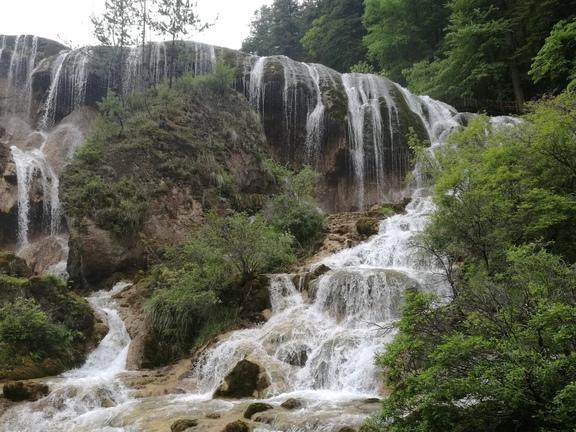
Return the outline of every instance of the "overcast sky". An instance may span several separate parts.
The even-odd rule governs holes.
[[[71,43],[75,46],[95,43],[91,30],[90,15],[94,13],[98,14],[103,8],[104,0],[1,0],[2,5],[0,9],[0,34],[32,34]],[[218,17],[214,26],[202,33],[190,37],[194,40],[235,49],[239,49],[244,38],[248,35],[250,22],[256,9],[265,4],[271,4],[273,0],[197,0],[199,16],[205,21],[212,22]]]

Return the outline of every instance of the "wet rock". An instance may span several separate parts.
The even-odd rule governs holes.
[[[303,403],[300,399],[290,398],[281,404],[281,407],[286,409],[288,410],[292,410],[299,409],[303,407]]]
[[[309,280],[312,281],[318,278],[324,274],[330,271],[332,269],[324,264],[320,264],[310,273]]]
[[[348,426],[344,426],[339,429],[338,432],[356,432],[356,429],[353,428]]]
[[[253,403],[248,406],[243,415],[245,419],[251,419],[251,418],[254,414],[266,411],[273,409],[273,406],[269,404],[256,402],[258,403]]]
[[[259,423],[264,423],[270,425],[274,424],[274,423],[276,420],[276,416],[264,415],[258,415],[252,420]]]
[[[264,309],[261,313],[261,314],[265,319],[266,321],[270,319],[272,317],[272,313],[271,309]]]
[[[378,398],[366,398],[364,402],[369,404],[378,403],[382,401]]]
[[[237,421],[227,424],[223,430],[223,432],[249,432],[250,430],[249,426],[243,421],[241,420],[237,420]]]
[[[212,413],[210,413],[206,415],[206,418],[211,419],[217,419],[221,418],[221,414],[216,412]]]
[[[356,229],[359,235],[365,237],[369,237],[378,233],[378,221],[376,218],[366,217],[361,217],[356,223]]]
[[[192,428],[198,425],[198,420],[194,419],[180,419],[176,421],[171,425],[171,432],[182,432],[190,428]]]
[[[293,366],[301,367],[305,366],[308,360],[308,346],[302,345],[297,347],[290,351],[286,352],[281,356],[281,360]]]
[[[13,402],[30,401],[35,401],[48,395],[50,391],[48,385],[34,382],[26,382],[18,381],[16,382],[10,382],[4,385],[3,392],[5,398]]]
[[[15,254],[7,252],[0,252],[0,273],[4,273],[12,276],[21,277],[28,277],[32,275],[32,272],[24,260],[16,256]]]
[[[223,383],[218,387],[214,394],[214,398],[232,398],[255,397],[259,397],[263,390],[265,390],[270,384],[266,371],[258,364],[245,359],[237,364],[225,378]]]

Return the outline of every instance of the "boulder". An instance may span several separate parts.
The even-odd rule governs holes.
[[[142,251],[137,247],[131,244],[125,244],[114,237],[110,232],[97,227],[91,220],[85,220],[81,229],[71,229],[69,245],[70,249],[67,269],[71,279],[76,287],[83,289],[96,288],[115,273],[127,271],[139,266],[142,256]]]
[[[303,407],[303,402],[299,399],[291,398],[284,401],[281,405],[281,407],[286,409],[288,410],[292,410],[299,409]]]
[[[258,364],[245,359],[237,363],[236,365],[225,378],[223,383],[217,388],[214,394],[214,398],[234,398],[259,397],[261,394],[270,384],[266,371]]]
[[[194,419],[180,419],[176,421],[171,425],[171,432],[182,432],[190,428],[192,428],[198,425],[198,420]]]
[[[243,414],[244,418],[249,419],[255,414],[273,409],[273,406],[269,404],[257,402],[249,405]]]
[[[343,426],[337,431],[340,432],[355,432],[357,431],[353,428],[349,426]]]
[[[365,217],[361,217],[356,223],[356,229],[359,235],[366,238],[378,233],[379,225],[377,218]]]
[[[29,401],[35,401],[48,395],[50,391],[48,385],[40,383],[16,381],[17,382],[10,382],[5,384],[3,390],[4,397],[9,400],[14,402]]]
[[[223,432],[249,432],[250,428],[245,422],[241,420],[237,420],[237,421],[227,424],[223,430]]]

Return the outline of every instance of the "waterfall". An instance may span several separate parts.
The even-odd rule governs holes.
[[[384,78],[373,75],[357,74],[343,74],[342,80],[348,99],[348,127],[351,143],[353,168],[358,190],[358,208],[364,208],[364,193],[366,178],[369,176],[376,179],[378,196],[383,196],[383,185],[385,180],[384,159],[384,144],[383,126],[387,127],[389,149],[388,154],[396,158],[401,157],[401,152],[395,151],[395,135],[399,126],[398,108],[390,92],[390,88],[393,84]],[[366,173],[366,144],[371,142],[373,161],[370,171]],[[386,123],[383,122],[382,114],[383,104],[388,114]],[[402,161],[394,161],[391,165],[396,170],[402,165]]]
[[[29,236],[30,218],[29,218],[32,189],[36,179],[40,184],[42,190],[43,210],[43,218],[48,219],[49,231],[51,235],[57,234],[60,228],[61,211],[58,191],[59,183],[57,177],[47,161],[42,146],[40,149],[22,150],[12,145],[11,152],[16,168],[18,190],[18,243],[20,247],[26,246],[29,242]],[[43,134],[44,144],[47,137]]]
[[[3,35],[1,36],[0,37],[0,63],[1,63],[3,55],[3,53],[6,47],[6,37],[7,36]]]
[[[168,77],[168,60],[165,43],[161,42],[160,42],[150,44],[151,53],[150,56],[150,66],[151,64],[150,77],[151,81],[156,85],[164,80]]]
[[[8,112],[15,113],[22,113],[29,115],[31,106],[32,92],[32,75],[36,61],[37,50],[38,46],[38,39],[36,36],[24,35],[20,35],[16,37],[10,61],[7,80],[8,86],[8,97],[5,103],[5,108]]]
[[[191,70],[195,75],[204,75],[209,73],[213,71],[216,64],[216,55],[214,46],[195,42],[191,42],[194,50],[194,61]]]
[[[47,383],[51,389],[50,395],[39,401],[23,405],[18,405],[0,414],[0,432],[10,432],[60,431],[64,430],[87,431],[101,430],[112,431],[122,431],[123,422],[119,420],[123,412],[123,407],[131,401],[128,390],[118,378],[118,374],[125,371],[130,339],[125,326],[119,315],[118,307],[113,297],[129,286],[130,283],[121,282],[115,285],[111,291],[99,291],[87,299],[97,314],[103,317],[109,328],[108,333],[95,350],[90,354],[82,367],[65,373],[58,377],[50,379]]]
[[[316,104],[312,112],[308,114],[306,126],[306,145],[307,160],[315,165],[319,157],[320,146],[323,132],[323,124],[325,108],[322,98],[322,94],[320,86],[320,76],[319,65],[311,65],[305,64],[312,79],[314,84],[314,90],[316,94]]]
[[[249,92],[249,100],[253,107],[259,111],[264,118],[265,110],[265,104],[266,88],[264,84],[264,78],[265,70],[268,58],[266,57],[259,57],[254,64],[250,73]]]
[[[43,115],[39,125],[41,130],[48,130],[54,125],[56,112],[56,106],[58,95],[58,91],[60,83],[60,79],[64,63],[71,52],[69,51],[65,51],[60,53],[53,63],[51,71],[51,83],[47,98],[46,98],[43,109],[44,114]]]

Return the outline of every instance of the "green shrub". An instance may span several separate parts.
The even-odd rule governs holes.
[[[145,306],[146,315],[154,330],[156,342],[172,354],[168,358],[180,355],[193,346],[197,346],[229,325],[239,316],[240,308],[247,294],[243,290],[249,281],[264,273],[284,270],[294,259],[291,237],[266,224],[260,216],[249,217],[243,214],[233,214],[224,218],[210,214],[208,222],[197,230],[186,243],[168,252],[165,263],[152,267],[149,276],[149,283],[153,291]]]
[[[320,238],[325,226],[325,217],[312,203],[300,201],[287,195],[280,195],[271,200],[265,211],[265,213],[273,226],[280,231],[289,233],[295,238],[301,248],[306,248],[312,245]]]
[[[0,342],[11,348],[14,353],[25,355],[30,354],[37,358],[42,358],[47,355],[64,350],[70,346],[74,335],[63,325],[53,323],[34,300],[21,298],[12,303],[6,304],[0,308]]]

